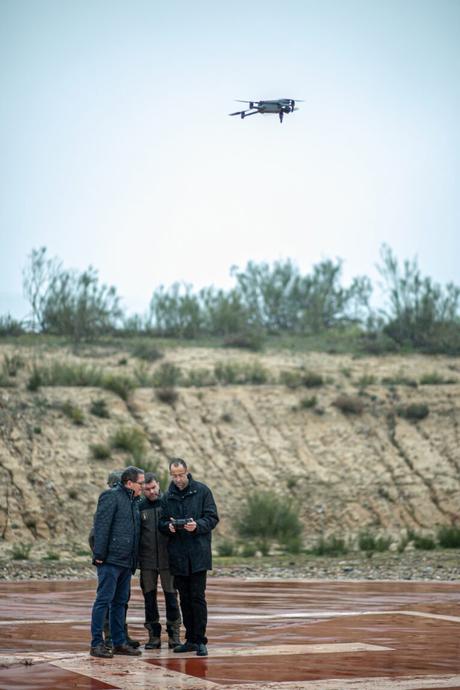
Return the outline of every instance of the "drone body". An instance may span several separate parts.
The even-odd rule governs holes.
[[[250,101],[237,101],[239,102],[248,103],[249,108],[229,114],[232,116],[240,115],[241,119],[256,114],[278,114],[280,122],[282,123],[284,115],[292,112],[297,109],[295,106],[296,101],[293,99],[284,99],[272,100]]]

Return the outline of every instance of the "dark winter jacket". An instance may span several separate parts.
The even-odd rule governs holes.
[[[93,525],[94,535],[93,564],[97,560],[110,564],[130,568],[134,574],[137,564],[140,530],[140,518],[138,508],[138,503],[134,498],[133,492],[120,484],[114,488],[103,492],[99,497]]]
[[[169,560],[167,547],[168,541],[167,536],[159,532],[159,523],[161,508],[161,502],[160,498],[152,501],[144,497],[139,503],[139,509],[141,521],[141,529],[139,551],[139,565],[142,570],[146,569],[161,570],[169,568]]]
[[[161,532],[168,535],[168,549],[171,574],[184,576],[212,568],[211,539],[211,532],[219,521],[216,505],[210,489],[204,484],[193,480],[192,475],[188,473],[189,483],[185,490],[181,491],[172,483],[166,493],[162,496],[161,503],[162,514],[160,518],[160,528]],[[178,518],[193,518],[197,524],[197,528],[192,532],[181,529],[173,533],[169,530],[169,517]]]

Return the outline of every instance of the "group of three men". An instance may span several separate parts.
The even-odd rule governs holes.
[[[198,656],[207,656],[207,608],[205,596],[207,570],[212,568],[211,533],[219,520],[216,505],[210,489],[204,484],[193,479],[184,460],[177,458],[169,463],[171,482],[168,491],[160,498],[160,488],[155,475],[133,466],[127,468],[121,473],[120,482],[100,495],[94,519],[92,540],[93,562],[97,568],[98,584],[96,598],[92,608],[90,654],[96,657],[109,658],[116,654],[135,656],[142,654],[127,636],[126,613],[130,592],[131,577],[139,565],[141,570],[140,581],[145,603],[145,626],[150,634],[146,649],[160,648],[161,634],[157,598],[157,585],[159,577],[165,595],[168,643],[175,653],[196,651]],[[176,591],[178,591],[185,630],[185,643],[180,643],[180,615]],[[104,643],[104,623],[108,612],[112,646]]]

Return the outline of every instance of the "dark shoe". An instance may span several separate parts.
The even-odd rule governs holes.
[[[145,649],[160,649],[161,647],[161,639],[150,634],[148,642],[145,645]]]
[[[103,643],[106,648],[110,650],[112,650],[113,646],[112,639],[110,638],[106,638]]]
[[[186,642],[184,643],[179,645],[175,647],[173,651],[176,653],[184,653],[188,652],[197,651],[198,647],[198,645],[194,643]]]
[[[115,645],[113,648],[113,654],[125,655],[132,656],[139,656],[143,653],[139,649],[135,649],[126,643],[121,645]]]
[[[197,646],[197,656],[208,656],[208,652],[207,647],[204,643],[199,643]]]
[[[112,658],[113,654],[112,650],[107,648],[104,643],[100,643],[94,647],[90,647],[90,655],[94,657],[105,658]]]

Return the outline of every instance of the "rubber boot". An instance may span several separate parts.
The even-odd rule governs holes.
[[[180,616],[177,620],[173,621],[167,621],[166,625],[168,636],[168,648],[172,649],[181,644],[180,639],[180,630],[181,620]]]
[[[126,644],[134,649],[136,649],[140,646],[140,642],[131,638],[130,637],[128,631],[128,627],[126,623],[125,624],[125,630]]]
[[[155,623],[145,623],[144,626],[149,632],[149,640],[145,645],[145,649],[159,649],[161,646],[161,625],[157,622]]]

